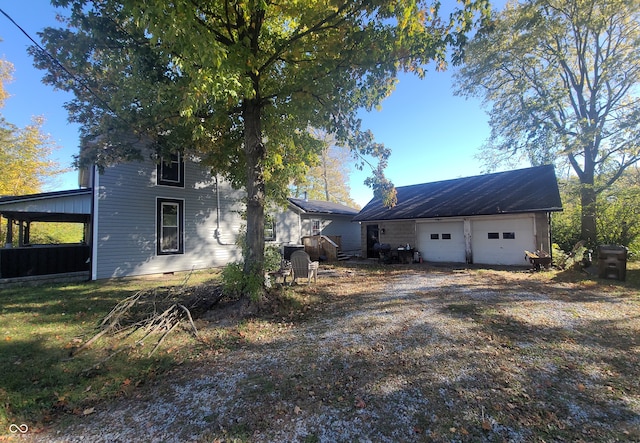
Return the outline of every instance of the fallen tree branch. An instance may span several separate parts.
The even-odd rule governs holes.
[[[143,344],[151,335],[162,334],[149,355],[153,354],[160,346],[168,335],[182,323],[187,321],[194,336],[198,338],[198,332],[193,318],[205,313],[221,300],[224,296],[220,287],[203,286],[187,287],[190,273],[179,286],[139,291],[118,303],[102,320],[98,326],[99,331],[81,346],[72,351],[70,355],[74,356],[89,347],[99,339],[109,335],[114,336],[127,332],[126,337],[130,337],[137,332],[142,332],[142,336],[135,344],[116,351],[109,356],[107,360],[116,354]]]

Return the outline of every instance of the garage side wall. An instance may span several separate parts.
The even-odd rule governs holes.
[[[551,243],[552,242],[549,222],[549,213],[535,213],[536,239],[536,249],[551,253]]]
[[[398,221],[383,221],[376,223],[371,222],[361,223],[360,227],[361,249],[361,257],[367,257],[367,226],[374,225],[378,225],[378,239],[380,243],[388,244],[393,248],[404,247],[408,243],[413,249],[416,244],[416,229],[414,220],[402,220]]]
[[[388,244],[393,248],[403,247],[408,243],[411,247],[415,247],[416,241],[415,220],[411,220],[407,221],[401,221],[391,222],[387,221],[379,223],[380,243]]]

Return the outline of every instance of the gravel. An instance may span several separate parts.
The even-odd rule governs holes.
[[[638,302],[595,293],[589,288],[581,292],[586,298],[575,302],[576,284],[535,280],[528,274],[497,274],[444,271],[411,273],[391,280],[382,290],[329,301],[319,313],[264,340],[231,351],[214,354],[196,364],[186,363],[158,382],[150,383],[129,397],[96,406],[95,412],[31,436],[34,441],[59,442],[152,442],[217,441],[280,442],[543,441],[617,441],[617,435],[634,439],[640,426],[640,399],[637,376],[638,345],[626,332],[636,331]],[[596,323],[625,332],[630,348],[617,350],[609,341],[587,336]],[[625,357],[630,365],[626,370],[613,360]]]

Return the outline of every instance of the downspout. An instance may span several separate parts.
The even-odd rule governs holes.
[[[552,228],[551,218],[553,213],[549,211],[547,214],[548,224],[548,228],[549,236],[548,240],[549,248],[549,254],[551,258],[552,264],[553,262],[553,257]]]
[[[99,182],[97,165],[93,165],[93,173],[91,178],[92,186],[91,213],[91,219],[90,223],[91,229],[91,280],[97,280],[98,252],[98,219],[99,205],[97,204],[98,198],[98,192]]]
[[[219,188],[218,176],[216,173],[214,177],[215,183],[216,203],[216,228],[214,232],[214,237],[217,241],[219,245],[226,246],[233,246],[233,243],[225,243],[221,241],[220,224],[220,210],[221,202]]]

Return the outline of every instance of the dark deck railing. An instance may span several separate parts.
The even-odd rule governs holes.
[[[10,278],[57,274],[86,271],[90,271],[90,264],[91,248],[87,245],[53,245],[51,246],[37,246],[17,248],[8,248],[0,249],[0,278]]]

